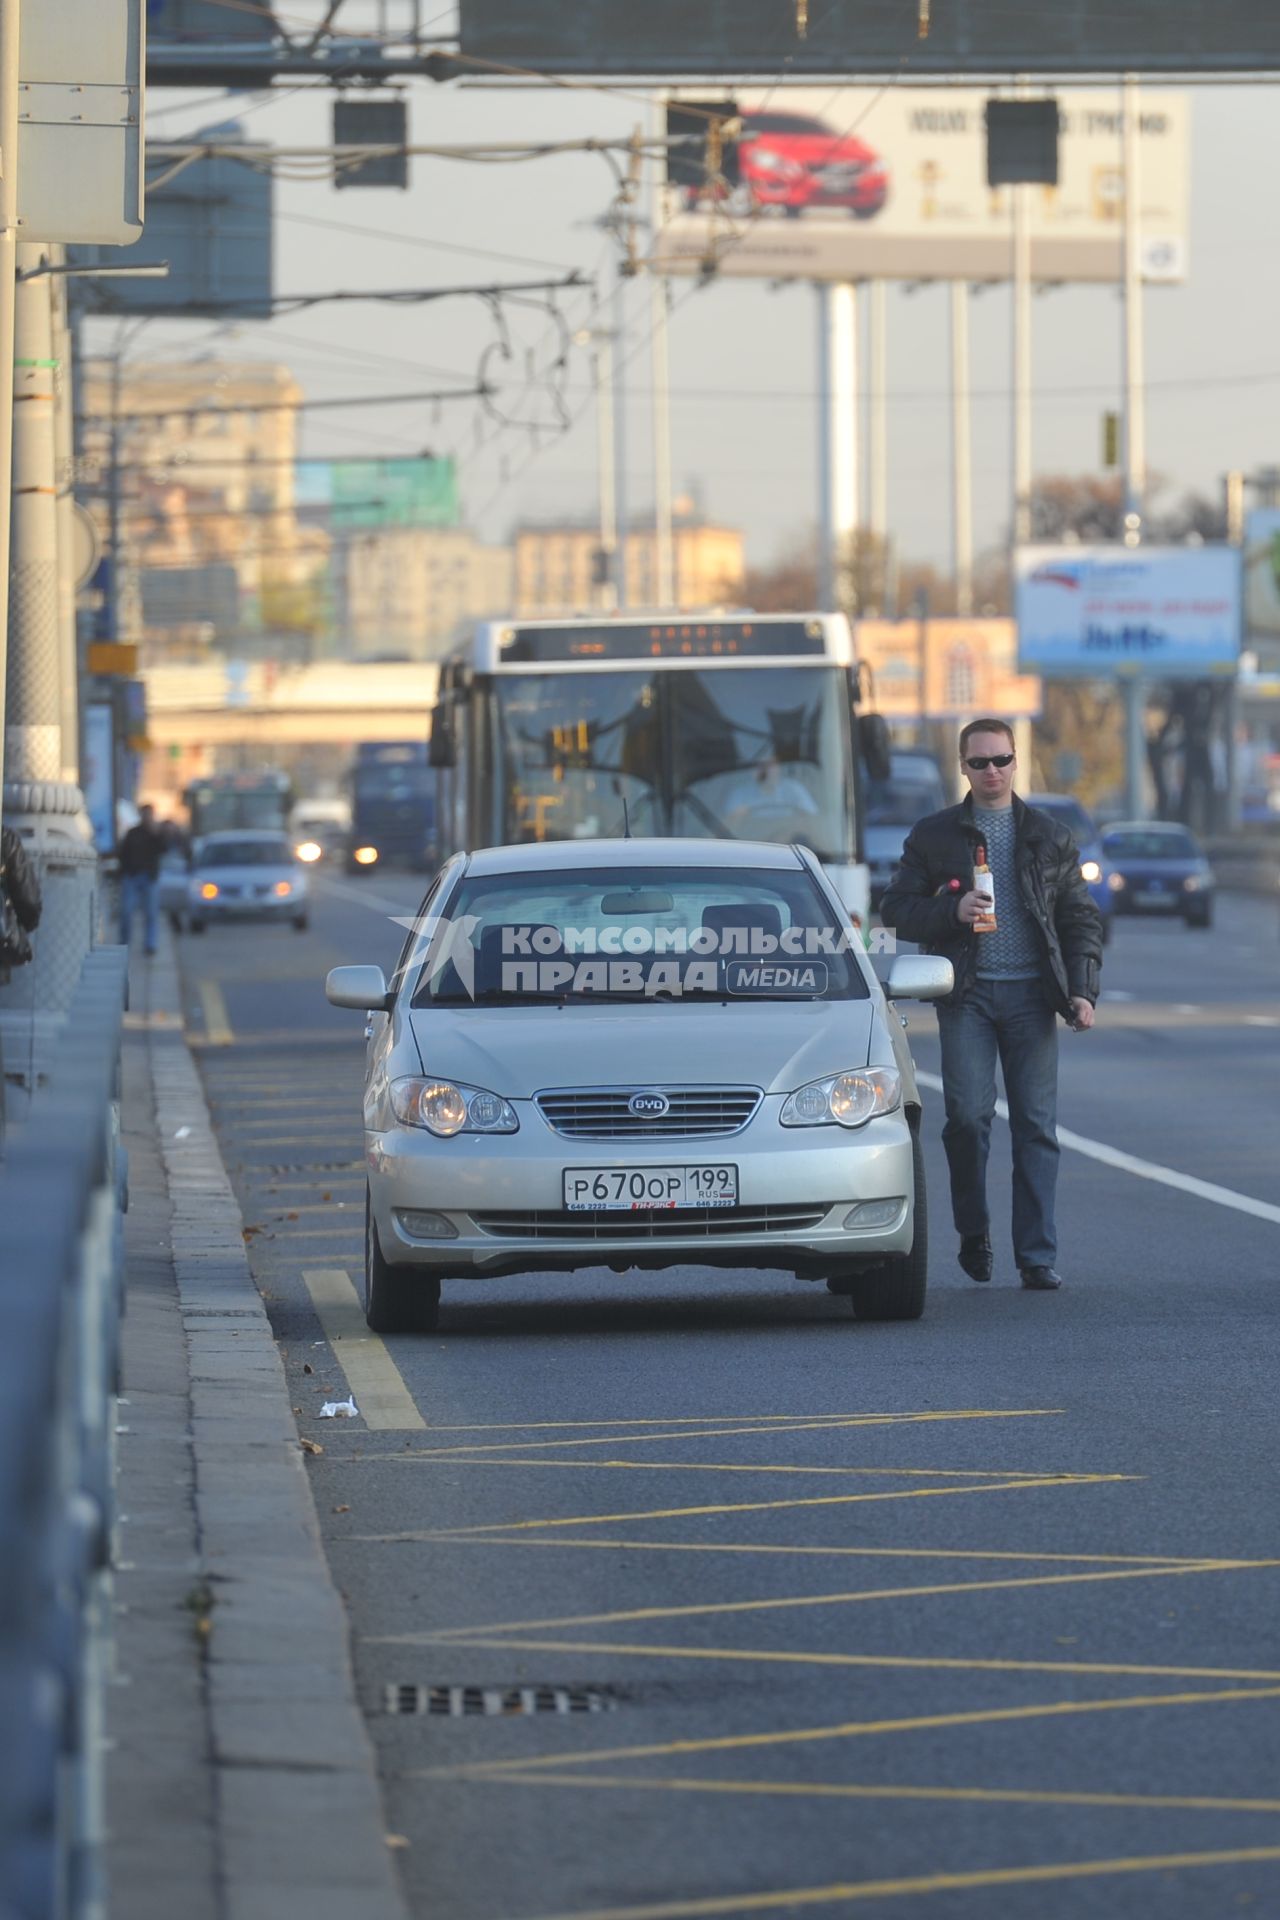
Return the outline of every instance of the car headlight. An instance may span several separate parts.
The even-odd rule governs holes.
[[[1110,890],[1116,892],[1124,890],[1126,883],[1124,875],[1114,871],[1109,874],[1107,883]]]
[[[867,1068],[842,1073],[802,1087],[787,1097],[780,1115],[781,1124],[796,1127],[838,1124],[849,1129],[860,1127],[873,1117],[895,1111],[901,1105],[901,1079],[896,1069]]]
[[[308,864],[321,860],[323,850],[320,844],[313,840],[304,840],[295,846],[294,851],[295,858],[301,862]]]
[[[292,894],[293,890],[292,882],[282,879],[274,883],[274,894],[280,897],[286,897]]]
[[[193,891],[196,891],[201,899],[208,901],[216,899],[219,894],[219,889],[216,883],[206,881],[193,886]]]
[[[1205,883],[1202,877],[1197,875],[1187,875],[1183,881],[1183,889],[1188,892],[1195,892],[1201,890]]]
[[[363,845],[355,849],[353,856],[356,863],[365,866],[375,864],[379,857],[378,849],[371,845]]]
[[[1096,860],[1089,859],[1081,863],[1081,875],[1087,884],[1097,884],[1101,878],[1101,866]]]
[[[518,1130],[518,1119],[511,1105],[504,1099],[490,1092],[446,1081],[406,1076],[393,1082],[390,1089],[391,1105],[396,1116],[403,1124],[423,1128],[444,1139],[462,1132],[505,1133]]]

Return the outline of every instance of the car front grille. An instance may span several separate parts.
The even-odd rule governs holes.
[[[578,1139],[701,1138],[734,1134],[747,1125],[763,1099],[759,1089],[721,1087],[671,1088],[624,1088],[555,1089],[537,1094],[534,1101],[545,1119],[559,1134]],[[666,1114],[631,1113],[628,1103],[637,1093],[661,1092],[670,1104]]]
[[[624,1211],[589,1211],[543,1210],[474,1212],[471,1217],[479,1231],[496,1239],[583,1242],[651,1241],[667,1239],[710,1240],[732,1237],[795,1233],[820,1226],[833,1203],[819,1203],[802,1206],[731,1207]]]

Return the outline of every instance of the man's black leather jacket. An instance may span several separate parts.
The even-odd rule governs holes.
[[[1067,827],[1013,796],[1016,838],[1015,859],[1020,895],[1040,935],[1040,973],[1047,1001],[1066,1018],[1071,1018],[1070,1000],[1078,995],[1096,1004],[1099,988],[1103,933],[1101,916],[1080,873],[1080,853]],[[947,1004],[960,1004],[973,989],[979,937],[958,919],[958,902],[972,887],[975,852],[983,837],[974,821],[971,797],[962,803],[922,819],[912,830],[880,906],[883,923],[928,952],[951,960],[955,973],[955,989]]]

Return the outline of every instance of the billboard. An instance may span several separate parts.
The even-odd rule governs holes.
[[[1001,618],[946,618],[932,619],[863,619],[854,623],[855,656],[870,667],[873,677],[873,708],[889,720],[920,719],[923,691],[925,720],[960,721],[988,712],[1012,720],[1038,716],[1043,705],[1040,679],[1018,672],[1015,622]]]
[[[805,7],[790,0],[646,0],[577,0],[573,6],[551,6],[544,0],[460,0],[460,43],[464,57],[537,72],[640,75],[886,75],[896,80],[916,74],[1159,73],[1274,71],[1280,68],[1280,14],[1273,0],[1145,0],[1072,0],[1070,5],[1012,6],[1008,0],[949,0],[931,7],[920,0],[829,0]]]
[[[327,508],[333,529],[376,530],[392,527],[457,527],[461,517],[456,465],[452,457],[423,457],[376,460],[305,461],[299,464],[297,487],[301,506]]]
[[[1226,546],[1127,548],[1042,546],[1019,549],[1014,560],[1020,667],[1051,677],[1197,678],[1237,672],[1240,643],[1241,552]]]
[[[659,272],[693,274],[713,268],[726,275],[847,281],[865,278],[1007,280],[1011,276],[1014,188],[988,186],[985,111],[988,94],[977,89],[846,88],[789,90],[739,94],[738,181],[668,186],[653,255]],[[1060,103],[1059,183],[1028,188],[1032,278],[1044,281],[1117,281],[1123,276],[1123,111],[1117,91],[1087,91],[1066,95]],[[1188,270],[1188,104],[1184,94],[1144,93],[1140,107],[1142,276],[1149,281],[1180,282]]]
[[[1250,636],[1280,636],[1280,508],[1260,508],[1249,514],[1246,521],[1243,554],[1245,627]]]

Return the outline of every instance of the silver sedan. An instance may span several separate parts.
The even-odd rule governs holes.
[[[603,1266],[622,1272],[692,1265],[779,1269],[847,1296],[860,1319],[915,1319],[925,1306],[927,1259],[920,1096],[906,1039],[887,999],[943,997],[953,985],[950,963],[925,956],[898,957],[883,990],[844,907],[808,849],[745,843],[632,839],[504,847],[453,858],[425,898],[390,985],[376,966],[337,967],[325,982],[330,1003],[372,1014],[363,1102],[367,1169],[365,1309],[376,1332],[433,1329],[443,1281]]]
[[[292,842],[285,835],[270,830],[239,830],[205,835],[195,846],[186,892],[187,925],[192,933],[203,933],[207,924],[216,921],[269,920],[288,921],[300,932],[308,927],[309,885],[305,869],[295,858]]]

